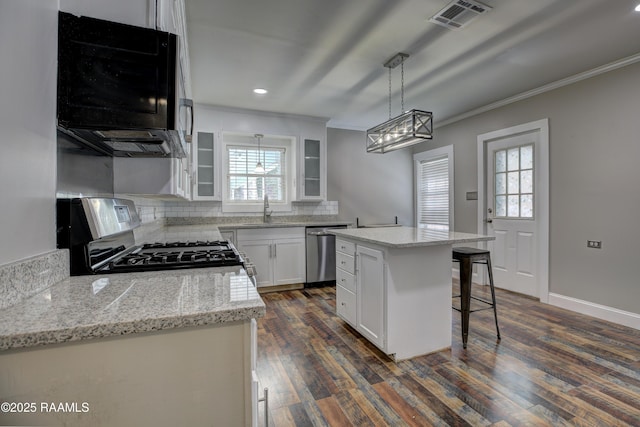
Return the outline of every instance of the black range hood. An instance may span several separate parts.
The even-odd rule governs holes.
[[[59,11],[58,78],[58,94],[57,99],[58,129],[78,142],[106,155],[124,157],[184,157],[184,137],[176,128],[176,109],[182,106],[192,107],[186,100],[177,106],[176,83],[176,35],[165,32],[87,17],[79,17]]]

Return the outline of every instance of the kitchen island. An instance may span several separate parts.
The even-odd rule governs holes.
[[[408,227],[383,227],[336,230],[330,231],[337,236],[336,247],[337,280],[336,297],[337,314],[366,338],[397,361],[449,348],[451,344],[452,250],[453,245],[468,244],[493,240],[491,236]]]

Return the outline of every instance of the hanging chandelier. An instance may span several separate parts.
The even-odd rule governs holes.
[[[410,56],[405,53],[397,53],[383,65],[389,70],[389,120],[385,122],[367,130],[367,144],[366,148],[367,152],[380,153],[384,153],[403,148],[428,140],[432,139],[432,113],[426,111],[414,109],[404,112],[404,60]],[[391,70],[399,65],[401,66],[401,114],[391,119]]]

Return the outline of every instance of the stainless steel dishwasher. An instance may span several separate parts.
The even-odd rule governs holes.
[[[331,226],[327,227],[306,227],[306,285],[324,282],[335,281],[336,277],[335,262],[335,236],[328,231],[332,229],[343,229],[347,226]]]

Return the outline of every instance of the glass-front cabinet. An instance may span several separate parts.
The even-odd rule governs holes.
[[[194,143],[193,150],[194,159],[193,160],[193,200],[221,200],[220,189],[220,183],[218,178],[216,161],[219,162],[218,155],[217,144],[215,144],[215,135],[211,132],[197,132],[196,139]]]
[[[326,146],[324,141],[319,139],[305,139],[303,138],[300,143],[300,163],[299,161],[300,170],[298,180],[298,200],[324,200],[326,197]]]

